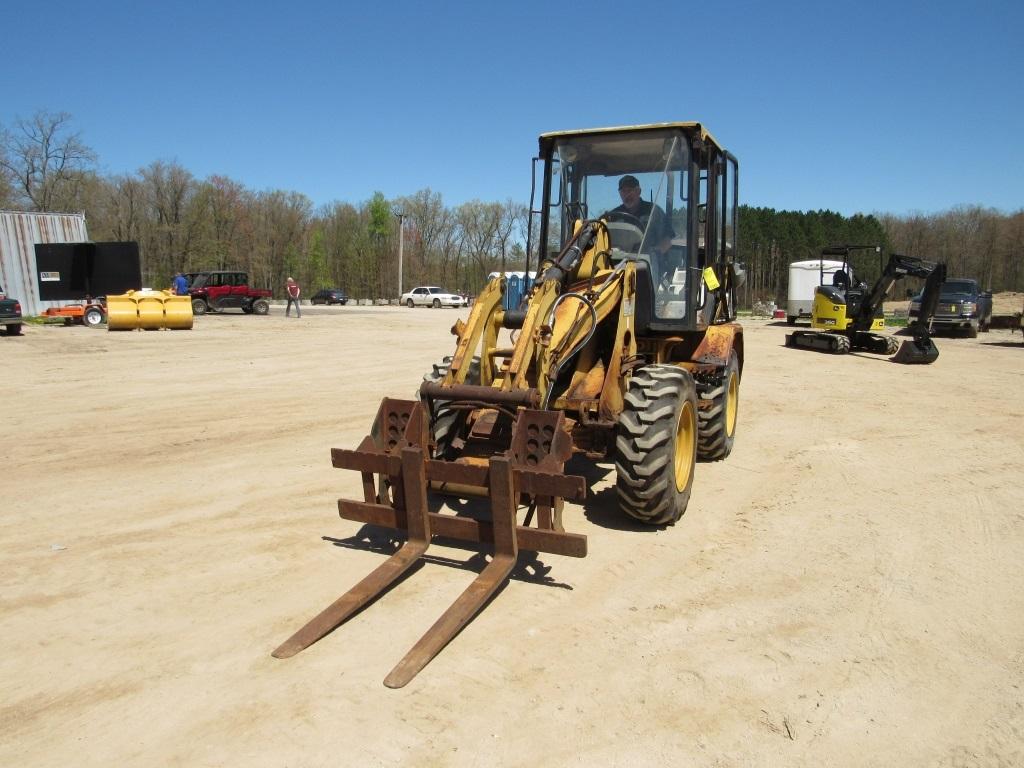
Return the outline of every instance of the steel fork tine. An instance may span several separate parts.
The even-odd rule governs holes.
[[[299,630],[272,653],[275,658],[290,658],[325,636],[386,589],[415,563],[428,547],[430,540],[425,468],[421,448],[412,446],[403,448],[401,453],[403,484],[406,499],[408,539],[398,551]]]
[[[507,579],[517,562],[518,546],[515,533],[516,519],[516,496],[514,492],[512,465],[509,459],[502,456],[490,459],[490,481],[495,557],[468,587],[385,678],[384,685],[390,688],[402,688],[431,661],[463,628]]]

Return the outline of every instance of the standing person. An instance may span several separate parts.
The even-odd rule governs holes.
[[[173,288],[175,295],[180,296],[188,295],[188,282],[182,273],[179,272],[175,274],[173,281]]]
[[[287,302],[286,309],[286,316],[290,316],[290,312],[293,301],[296,309],[297,317],[301,317],[301,311],[299,301],[300,291],[300,287],[292,277],[288,277],[286,281]]]

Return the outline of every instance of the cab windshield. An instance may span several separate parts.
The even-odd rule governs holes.
[[[566,137],[555,142],[547,226],[549,253],[558,252],[572,235],[575,220],[604,218],[608,224],[613,263],[625,257],[647,262],[658,296],[655,314],[663,318],[680,317],[685,310],[685,287],[690,258],[686,241],[688,211],[693,207],[689,198],[690,146],[681,130],[644,131],[644,133],[604,134]]]

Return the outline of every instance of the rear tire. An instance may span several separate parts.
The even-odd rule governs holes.
[[[787,324],[791,326],[795,325],[797,321],[797,316],[787,316]]]
[[[698,427],[696,386],[689,372],[672,365],[650,365],[638,369],[630,380],[623,411],[619,418],[616,442],[616,487],[621,510],[633,518],[652,525],[673,524],[684,514],[690,497],[697,453]]]
[[[16,324],[5,325],[5,335],[10,336],[18,336],[22,335],[22,323]]]
[[[896,354],[900,346],[900,341],[895,337],[890,335],[886,337],[886,350],[885,354],[890,356]]]
[[[441,303],[439,299],[434,299],[432,303],[432,307],[436,309],[438,309],[441,307]]]
[[[698,383],[699,400],[702,406],[710,401],[710,406],[698,408],[698,438],[697,457],[699,461],[717,461],[725,458],[732,452],[738,418],[740,373],[737,354],[734,349],[730,354],[729,361],[720,377],[709,384]]]

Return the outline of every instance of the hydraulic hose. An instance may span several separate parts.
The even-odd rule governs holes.
[[[598,322],[597,312],[591,301],[582,294],[574,292],[568,292],[559,296],[554,303],[548,318],[548,326],[552,324],[555,316],[555,312],[560,303],[566,299],[572,297],[582,302],[590,312],[591,320],[591,326],[585,338],[568,354],[563,357],[549,374],[549,386],[546,390],[543,401],[540,406],[541,410],[547,410],[550,400],[554,383],[558,378],[563,367],[581,350],[585,347],[595,333]]]

